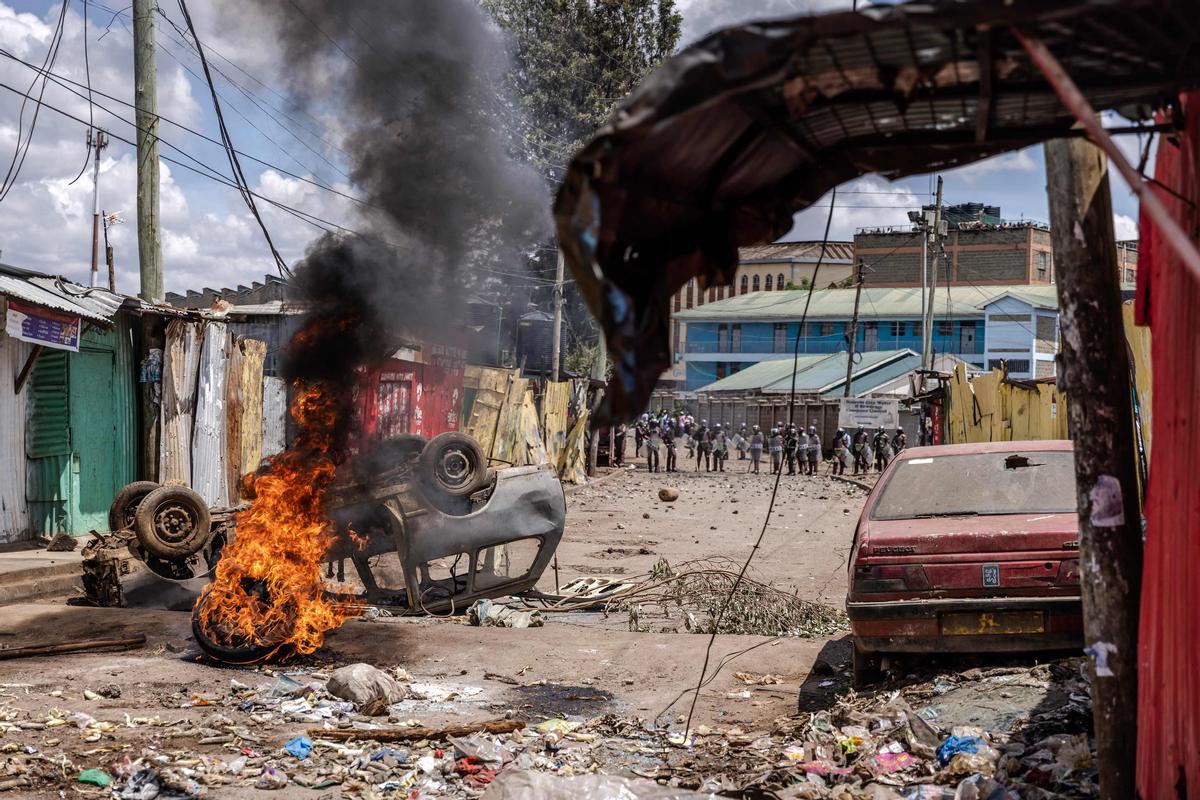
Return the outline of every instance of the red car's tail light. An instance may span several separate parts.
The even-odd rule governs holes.
[[[1061,584],[1079,584],[1080,580],[1079,559],[1064,559],[1060,563],[1056,581]]]
[[[862,593],[880,593],[929,590],[930,584],[922,566],[918,565],[860,565],[855,570],[852,590],[855,594]]]

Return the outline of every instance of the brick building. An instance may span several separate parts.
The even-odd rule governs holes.
[[[937,284],[955,286],[1047,285],[1054,283],[1054,261],[1050,230],[1046,224],[1028,221],[993,224],[971,220],[956,221],[951,214],[949,228],[943,242],[945,258],[937,258]],[[914,229],[913,228],[859,229],[854,238],[854,263],[864,265],[866,286],[903,287],[920,286],[922,273],[921,234]],[[1121,283],[1132,283],[1136,280],[1137,257],[1137,240],[1117,241],[1117,262]],[[930,269],[934,266],[933,251],[929,255]]]

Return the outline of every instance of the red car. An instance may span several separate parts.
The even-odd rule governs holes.
[[[1072,444],[1068,441],[1024,441],[924,447],[903,451],[887,468],[868,497],[854,535],[846,606],[854,639],[855,684],[866,683],[879,675],[882,655],[892,653],[997,652],[1065,649],[1082,647],[1082,617],[1079,580],[1079,534]]]

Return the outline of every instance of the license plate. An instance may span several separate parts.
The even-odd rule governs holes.
[[[986,564],[982,566],[982,585],[985,587],[998,587],[1001,585],[1000,574],[1000,568],[998,564]]]
[[[1040,634],[1045,632],[1045,616],[1043,611],[1012,611],[1014,612],[950,613],[941,615],[942,631],[943,635],[993,635],[1016,634]]]

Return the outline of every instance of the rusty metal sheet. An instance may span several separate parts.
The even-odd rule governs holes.
[[[1180,22],[1195,17],[1194,3],[1184,0],[1101,2],[1083,0],[968,1],[949,3],[906,3],[754,23],[719,31],[684,49],[646,78],[621,102],[608,123],[573,157],[554,203],[558,239],[584,299],[603,326],[616,367],[599,420],[628,419],[642,411],[659,376],[670,364],[670,297],[693,277],[702,289],[732,283],[738,263],[738,247],[775,241],[792,229],[793,217],[842,183],[874,171],[891,179],[964,165],[1072,132],[1075,120],[1011,32],[1014,25],[1042,42],[1061,60],[1093,108],[1148,117],[1156,104],[1200,83],[1200,60],[1190,56],[1200,42],[1200,29]]]
[[[241,383],[242,397],[241,442],[241,470],[243,474],[252,472],[258,468],[262,459],[263,425],[263,367],[266,350],[265,342],[252,339],[241,339],[240,344],[242,351],[242,379]]]
[[[169,322],[167,326],[163,359],[160,450],[159,455],[159,480],[163,482],[173,480],[191,483],[191,459],[192,439],[199,365],[201,324],[177,319]]]
[[[262,399],[262,458],[266,459],[284,450],[286,446],[287,390],[285,381],[280,377],[266,376],[263,378]]]
[[[19,394],[14,394],[14,381],[33,349],[33,345],[10,337],[0,331],[0,544],[26,538],[31,534],[26,493],[26,397],[29,387]]]
[[[226,381],[230,347],[230,336],[224,322],[210,322],[205,324],[200,355],[197,397],[192,445],[192,487],[210,506],[223,507],[229,505],[229,489],[227,484],[226,421]]]

